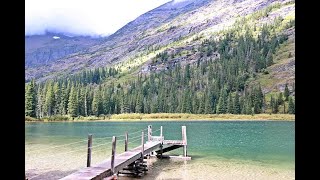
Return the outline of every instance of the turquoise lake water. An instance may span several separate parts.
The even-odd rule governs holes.
[[[193,159],[187,163],[193,166],[207,164],[208,168],[227,167],[231,172],[234,164],[242,164],[243,166],[237,168],[236,172],[241,171],[241,167],[246,171],[245,165],[249,164],[255,167],[273,168],[271,175],[287,170],[290,178],[293,178],[295,166],[295,122],[289,121],[173,121],[169,122],[161,121],[156,122],[64,122],[42,123],[25,123],[26,156],[30,156],[41,152],[41,148],[46,149],[52,147],[83,140],[83,143],[76,144],[57,148],[55,152],[71,151],[80,149],[84,149],[71,154],[81,153],[85,159],[86,147],[86,139],[88,134],[93,134],[93,146],[102,144],[100,147],[106,148],[106,153],[103,148],[100,151],[108,155],[111,145],[107,144],[102,147],[103,143],[110,143],[112,139],[104,138],[118,135],[118,152],[123,152],[123,143],[121,142],[124,132],[129,131],[129,143],[131,138],[136,141],[130,143],[129,148],[140,145],[139,135],[141,130],[146,128],[151,124],[155,135],[160,135],[158,129],[163,125],[163,134],[166,139],[181,139],[181,126],[185,125],[187,128],[188,154]],[[162,173],[161,178],[158,171],[153,177],[150,170],[149,179],[166,179],[167,175]],[[171,163],[155,162],[153,166],[164,169]],[[182,156],[182,148],[169,153]],[[222,164],[211,164],[214,162],[229,162],[232,164],[222,167]],[[26,166],[33,163],[33,169],[37,168],[34,161],[26,161]],[[216,175],[216,179],[229,179],[220,177]],[[249,173],[254,168],[247,168]],[[172,177],[176,173],[172,172],[169,176]],[[170,170],[167,171],[177,171],[180,169]],[[105,154],[99,156],[107,157]],[[181,163],[178,167],[182,168]]]

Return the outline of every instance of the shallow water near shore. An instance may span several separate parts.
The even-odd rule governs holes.
[[[181,139],[181,125],[187,126],[188,151],[188,155],[192,157],[192,161],[182,161],[163,159],[148,158],[149,170],[142,179],[259,179],[295,179],[295,122],[289,121],[179,121],[173,121],[145,122],[65,122],[43,123],[26,123],[25,128],[26,134],[25,138],[26,160],[26,173],[27,177],[35,177],[31,179],[59,179],[77,170],[86,166],[87,146],[87,134],[93,134],[93,144],[92,165],[101,162],[111,155],[111,136],[118,135],[117,146],[117,153],[123,152],[124,148],[124,132],[129,131],[129,148],[132,148],[140,144],[140,132],[150,124],[153,129],[153,135],[159,135],[159,128],[163,125],[163,134],[166,139]],[[178,149],[169,153],[173,155],[182,155],[182,149]],[[128,177],[119,177],[119,179],[135,179]]]

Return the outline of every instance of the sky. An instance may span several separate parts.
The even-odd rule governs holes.
[[[113,33],[140,15],[161,5],[172,0],[25,0],[25,35],[38,35],[43,34],[47,31],[59,33],[88,36],[105,36]],[[182,0],[174,0],[177,1],[184,1]]]

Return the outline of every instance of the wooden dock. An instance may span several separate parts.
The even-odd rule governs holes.
[[[160,131],[160,136],[152,136],[152,127],[150,124],[148,127],[148,138],[146,142],[144,142],[144,132],[142,132],[141,141],[141,145],[130,150],[127,150],[128,136],[126,132],[126,139],[125,143],[126,151],[120,154],[115,154],[116,146],[116,137],[113,137],[112,150],[112,154],[110,159],[107,159],[100,163],[96,165],[90,167],[91,159],[91,155],[92,137],[93,136],[89,135],[88,140],[88,152],[87,167],[79,170],[61,179],[62,180],[93,180],[112,179],[116,179],[118,174],[131,174],[135,175],[143,173],[147,170],[147,165],[143,162],[144,156],[152,154],[156,154],[156,157],[161,158],[163,153],[182,147],[184,148],[184,153],[183,157],[187,160],[192,159],[189,157],[187,157],[187,146],[186,127],[182,125],[182,140],[164,140],[164,136],[162,134],[162,125]]]

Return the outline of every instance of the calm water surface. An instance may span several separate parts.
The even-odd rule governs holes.
[[[117,152],[123,152],[123,133],[129,131],[129,143],[132,138],[129,148],[137,146],[140,142],[139,138],[140,130],[145,129],[149,124],[152,125],[154,131],[163,126],[163,134],[166,139],[181,139],[181,126],[187,126],[188,154],[193,159],[189,162],[166,160],[149,160],[150,170],[144,179],[232,179],[294,179],[295,161],[295,123],[287,121],[192,121],[185,122],[181,121],[176,121],[168,122],[160,121],[158,122],[64,122],[42,123],[26,123],[25,128],[26,134],[25,138],[26,144],[26,173],[32,176],[39,175],[33,179],[56,179],[74,171],[77,168],[85,166],[86,150],[86,139],[88,134],[93,134],[93,152],[93,163],[97,163],[110,156],[111,138],[103,138],[118,134]],[[183,149],[178,149],[169,154],[181,155]],[[206,171],[205,176],[199,177],[202,171]],[[153,134],[159,136],[159,130]]]

